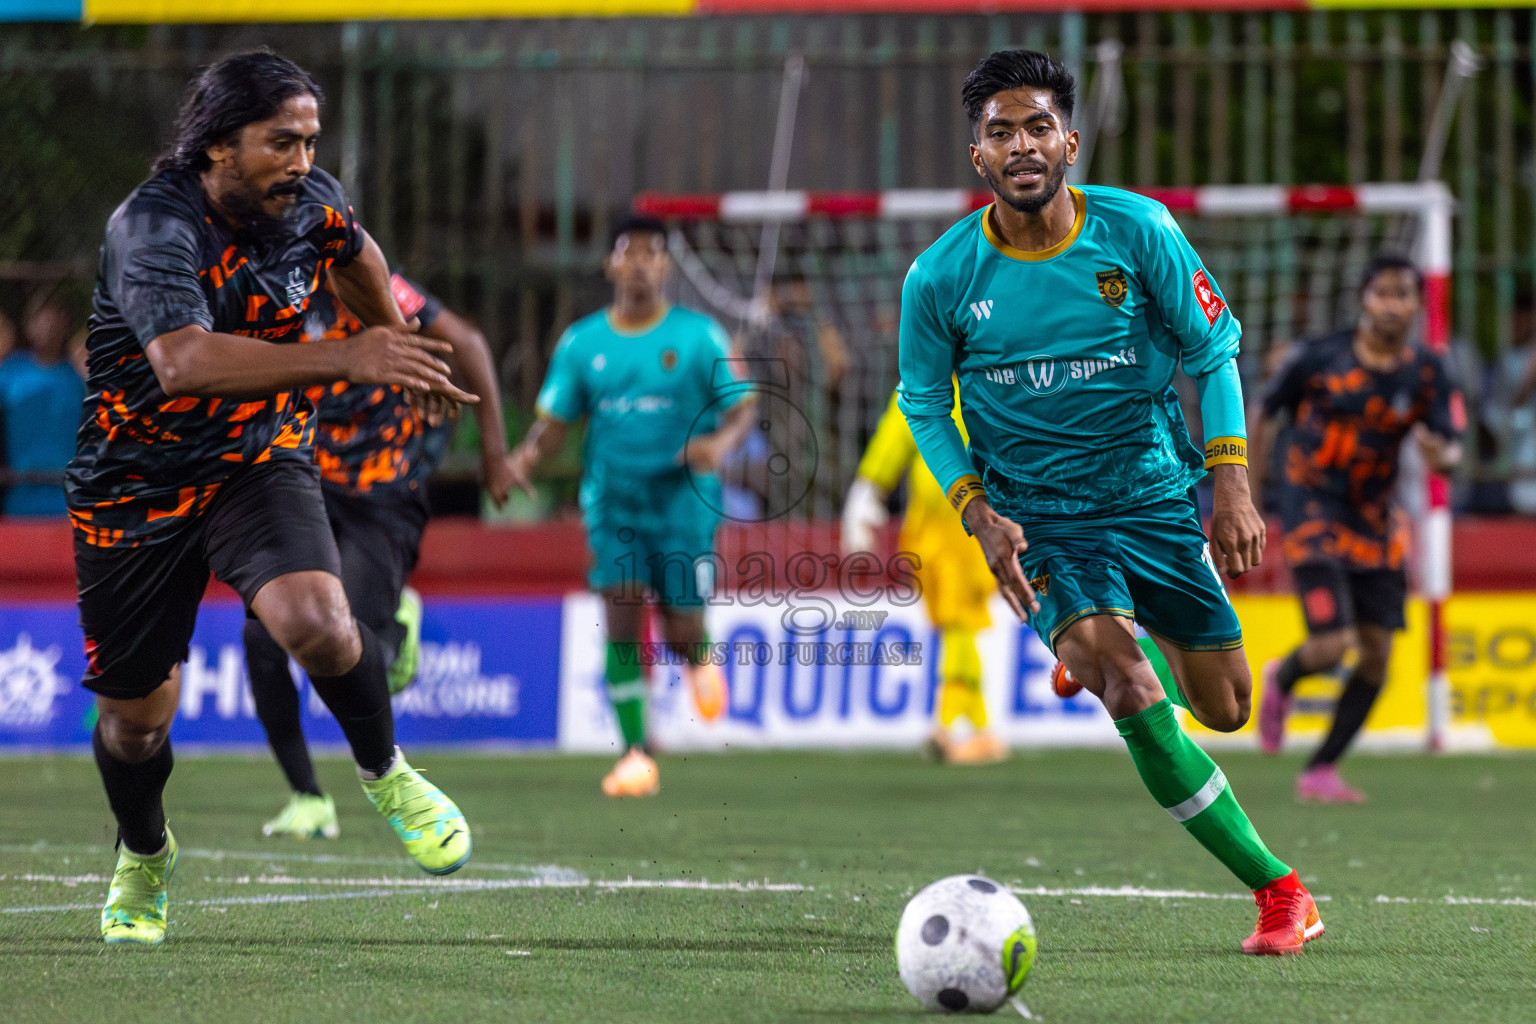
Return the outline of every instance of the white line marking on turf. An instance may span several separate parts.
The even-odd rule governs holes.
[[[370,878],[319,878],[282,875],[266,875],[207,878],[207,882],[217,885],[253,885],[374,886],[384,888],[406,888],[471,891],[534,888],[663,889],[742,892],[795,892],[814,891],[813,887],[792,883],[774,883],[767,881],[737,881],[711,882],[706,879],[635,879],[611,880],[570,877],[570,869],[561,869],[562,874],[521,879],[419,878],[374,877]],[[108,883],[111,878],[103,875],[78,875],[72,876],[29,874],[12,876],[0,875],[0,880],[53,883],[71,886],[86,883]]]
[[[213,884],[234,885],[305,885],[372,886],[368,890],[339,893],[271,893],[242,897],[225,897],[186,901],[185,905],[196,907],[261,904],[300,903],[395,896],[415,891],[472,892],[538,888],[620,890],[682,890],[740,892],[814,892],[813,887],[790,883],[726,881],[714,883],[704,879],[591,879],[562,877],[515,879],[428,879],[406,878],[340,879],[311,879],[282,876],[241,877],[209,879]],[[55,912],[98,909],[99,903],[0,908],[0,913],[9,914]],[[109,881],[101,876],[57,876],[27,875],[29,881],[58,882]]]
[[[181,847],[179,857],[214,860],[291,861],[321,864],[390,866],[399,866],[409,862],[402,857],[359,857],[330,854],[314,854],[291,851],[266,851],[228,850]],[[41,842],[29,844],[0,844],[0,853],[50,853],[55,852],[107,854],[116,852],[111,846],[79,844],[52,844]],[[476,870],[514,872],[550,873],[556,871],[572,871],[557,865],[537,865],[498,863],[484,863],[477,861],[468,867]]]
[[[1009,890],[1017,895],[1026,895],[1060,897],[1079,896],[1157,899],[1163,900],[1180,899],[1231,900],[1253,901],[1252,893],[1218,893],[1173,889],[1150,889],[1127,885],[1116,887],[1094,886],[1071,888],[1024,887],[1012,886]],[[1314,895],[1316,902],[1328,902],[1332,897]]]
[[[210,907],[303,903],[399,896],[414,891],[475,892],[539,888],[621,890],[680,890],[742,892],[814,892],[814,887],[788,883],[754,882],[713,882],[691,879],[556,880],[538,879],[308,879],[279,876],[242,877],[210,879],[217,884],[242,885],[368,885],[374,888],[358,891],[334,893],[267,893],[249,896],[211,898],[185,901],[185,906]],[[1076,895],[1113,898],[1247,900],[1244,894],[1175,890],[1159,890],[1123,886],[1062,889],[1010,887],[1015,894],[1057,897]],[[1379,904],[1491,905],[1536,908],[1536,900],[1516,897],[1489,898],[1446,896],[1434,898],[1389,897],[1381,894],[1373,901]],[[50,913],[99,909],[99,902],[61,905],[0,907],[0,914]],[[94,881],[107,881],[95,876],[25,876],[30,881],[49,881],[66,877]],[[1330,902],[1331,896],[1315,896],[1318,902]]]
[[[1536,908],[1536,900],[1514,897],[1500,898],[1459,897],[1450,895],[1432,898],[1389,897],[1384,895],[1378,895],[1375,899],[1375,903],[1406,904],[1476,905],[1511,906]]]

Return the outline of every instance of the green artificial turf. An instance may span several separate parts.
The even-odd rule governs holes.
[[[1040,956],[1022,995],[1048,1024],[1092,1022],[1536,1021],[1536,764],[1527,756],[1356,756],[1346,774],[1372,796],[1364,807],[1300,806],[1290,796],[1297,759],[1219,752],[1217,758],[1262,835],[1317,893],[1328,932],[1298,957],[1254,960],[1237,952],[1256,917],[1251,899],[1147,796],[1121,751],[1040,751],[985,769],[943,769],[904,755],[771,753],[661,758],[663,793],[645,801],[605,801],[596,785],[607,763],[589,758],[416,755],[413,760],[462,805],[474,830],[474,860],[447,881],[419,873],[363,798],[346,762],[322,760],[321,778],[341,806],[342,839],[315,843],[263,840],[258,828],[285,800],[276,766],[263,759],[182,757],[166,801],[184,856],[172,884],[169,939],[157,950],[105,948],[96,921],[113,862],[110,819],[92,763],[83,757],[0,760],[0,949],[0,1021],[498,1022],[912,1021],[930,1019],[900,985],[892,943],[901,908],[917,888],[944,875],[978,870],[1022,889],[1040,935]],[[680,887],[707,881],[748,883],[737,890]],[[1126,885],[1155,895],[1096,895]]]

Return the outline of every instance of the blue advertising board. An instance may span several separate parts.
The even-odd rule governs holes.
[[[557,740],[562,602],[557,598],[427,599],[423,622],[421,667],[416,684],[394,698],[398,736],[402,745],[488,743],[552,747]],[[89,746],[92,721],[92,695],[78,684],[85,667],[82,638],[73,603],[0,604],[0,750],[82,748]],[[208,602],[202,607],[182,675],[181,704],[171,736],[176,743],[217,746],[265,744],[265,736],[254,713],[241,640],[244,610],[234,602]],[[339,728],[295,665],[306,734],[313,743],[344,743]]]

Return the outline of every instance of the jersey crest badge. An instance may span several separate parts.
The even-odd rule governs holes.
[[[296,267],[291,270],[285,284],[285,293],[290,305],[296,309],[301,308],[304,301],[309,296],[309,288],[304,279],[302,268]]]
[[[661,363],[663,370],[669,372],[676,368],[678,361],[678,354],[676,350],[671,348],[663,350],[661,354]]]
[[[1119,308],[1125,300],[1128,290],[1128,283],[1122,268],[1115,267],[1109,270],[1095,272],[1099,293],[1104,302],[1113,308]]]

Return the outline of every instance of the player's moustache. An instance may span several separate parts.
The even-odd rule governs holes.
[[[1034,173],[1045,174],[1048,169],[1045,164],[1033,162],[1020,162],[1006,165],[1003,172],[1005,176],[1023,173]]]
[[[267,194],[269,198],[284,195],[296,195],[302,187],[304,179],[301,177],[288,179],[273,185],[269,188]]]

